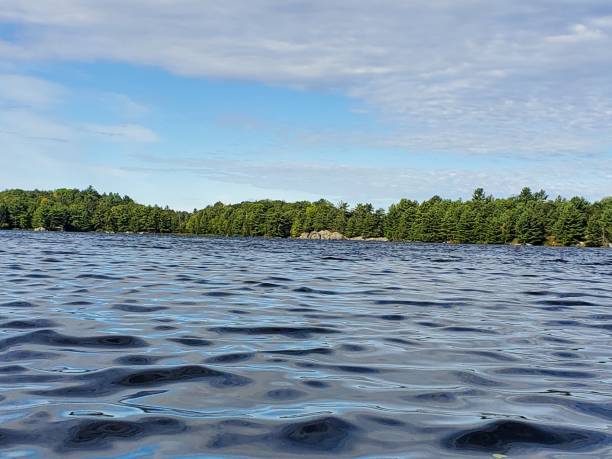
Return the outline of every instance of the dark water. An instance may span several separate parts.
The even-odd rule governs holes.
[[[460,457],[599,458],[612,457],[612,250],[461,246],[248,239],[208,239],[118,235],[0,232],[0,448],[4,457],[370,457],[443,458]]]

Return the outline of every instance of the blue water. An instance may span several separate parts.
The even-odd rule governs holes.
[[[0,457],[186,457],[389,457],[423,458],[524,457],[537,458],[612,457],[612,339],[612,250],[598,249],[402,244],[346,241],[318,241],[18,232],[0,231]]]

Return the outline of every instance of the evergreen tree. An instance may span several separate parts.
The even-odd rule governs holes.
[[[477,215],[473,207],[470,203],[466,203],[461,210],[457,224],[455,236],[458,243],[473,243],[477,241],[477,236],[475,233],[477,219]]]
[[[183,232],[202,235],[295,237],[306,231],[331,230],[339,231],[349,237],[378,237],[383,235],[392,240],[402,241],[484,243],[508,243],[514,240],[528,244],[555,243],[569,245],[584,242],[592,246],[606,246],[612,242],[612,196],[592,204],[580,197],[550,200],[543,190],[534,193],[528,188],[524,188],[519,195],[504,199],[496,199],[477,188],[469,201],[445,200],[437,196],[421,203],[404,199],[390,206],[387,212],[366,203],[350,208],[345,202],[335,205],[323,199],[315,202],[302,201],[291,203],[267,200],[226,205],[220,202],[192,212],[177,212],[165,207],[140,205],[129,198],[116,193],[102,194],[90,187],[84,190],[62,188],[52,191],[6,190],[0,193],[0,229],[28,229],[43,227],[52,230],[81,231],[117,231],[175,233]]]
[[[545,227],[541,213],[535,205],[526,206],[518,218],[516,225],[516,234],[518,242],[526,244],[539,245],[544,242],[546,235]]]
[[[51,226],[49,216],[50,210],[50,206],[47,199],[45,197],[40,203],[33,213],[32,218],[32,224],[33,228],[48,228]]]
[[[9,208],[5,203],[0,202],[0,229],[7,229],[11,227],[11,222]]]
[[[602,241],[604,245],[608,245],[608,244],[612,243],[612,202],[611,205],[603,210],[600,219],[600,223],[602,231]]]
[[[553,234],[556,241],[564,246],[575,244],[583,239],[586,225],[585,224],[585,216],[581,211],[576,204],[572,202],[567,202],[562,208],[553,229]]]

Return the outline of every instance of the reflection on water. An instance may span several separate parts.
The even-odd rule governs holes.
[[[0,232],[0,449],[8,457],[299,457],[490,457],[494,454],[536,458],[612,457],[611,347],[612,317],[612,251],[601,249],[566,249],[247,239],[206,239],[155,236]]]

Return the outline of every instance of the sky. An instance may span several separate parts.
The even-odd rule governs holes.
[[[326,198],[334,202],[370,202],[382,208],[401,198],[424,200],[436,194],[448,198],[469,198],[477,186],[497,196],[517,195],[523,186],[546,190],[551,197],[581,195],[594,201],[612,193],[612,1],[603,0],[229,0],[0,0],[0,188],[45,189],[93,186],[100,191],[126,194],[140,202],[189,210],[219,201],[232,202],[267,198],[293,200]]]

